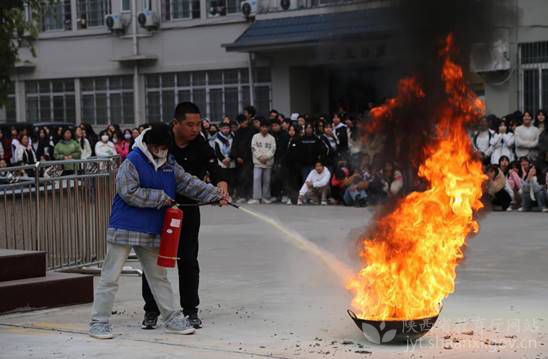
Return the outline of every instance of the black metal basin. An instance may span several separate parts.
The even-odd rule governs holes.
[[[348,310],[349,315],[363,333],[367,340],[375,344],[403,344],[414,341],[425,335],[434,325],[439,315],[433,317],[410,320],[388,320],[384,321],[361,319],[352,311]]]

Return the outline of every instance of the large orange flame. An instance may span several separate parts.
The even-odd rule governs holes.
[[[481,209],[482,184],[485,179],[480,162],[472,156],[470,141],[464,126],[484,112],[483,104],[464,83],[462,69],[449,58],[453,47],[453,36],[448,36],[441,54],[443,61],[442,79],[445,86],[446,100],[440,106],[437,120],[436,137],[426,151],[426,159],[419,169],[419,175],[427,181],[428,189],[423,192],[413,192],[403,199],[394,211],[379,220],[375,231],[364,238],[361,256],[366,266],[347,283],[348,288],[354,293],[353,306],[362,318],[378,320],[404,320],[425,318],[437,315],[443,299],[453,292],[458,262],[463,256],[463,249],[467,235],[478,231],[479,227],[474,218],[474,213]],[[424,93],[415,81],[408,78],[400,86],[399,94],[421,97]],[[388,101],[386,105],[372,111],[374,122],[380,116],[389,116],[389,109],[406,100],[399,97]]]

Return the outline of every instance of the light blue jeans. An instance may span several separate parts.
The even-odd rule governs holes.
[[[531,186],[533,186],[533,191],[535,200],[539,208],[541,209],[546,207],[545,202],[545,191],[543,187],[536,183],[530,183],[524,180],[522,187],[522,196],[523,206],[521,206],[527,210],[530,210],[532,206],[532,200],[530,194]]]
[[[253,187],[253,198],[257,200],[262,199],[271,199],[271,172],[272,168],[262,168],[255,166],[253,172],[254,176]]]
[[[132,246],[107,243],[107,253],[103,265],[99,282],[95,292],[91,315],[91,323],[99,322],[104,323],[108,323],[111,315],[115,297],[118,287],[118,281]],[[157,265],[158,249],[136,246],[135,245],[134,250],[139,259],[162,317],[164,321],[169,321],[180,311],[175,306],[173,291],[170,283],[167,278],[167,270]]]
[[[351,187],[348,187],[345,192],[343,196],[343,201],[345,205],[350,206],[356,205],[359,201],[367,199],[367,194],[366,190],[351,189]]]

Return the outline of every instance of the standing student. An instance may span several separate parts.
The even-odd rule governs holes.
[[[109,339],[113,337],[109,322],[118,286],[117,283],[131,249],[135,250],[146,276],[149,280],[152,294],[157,303],[168,333],[181,334],[192,334],[194,329],[188,318],[184,317],[173,301],[174,297],[171,285],[167,278],[167,270],[157,265],[161,230],[166,209],[175,203],[174,199],[179,193],[204,202],[219,201],[228,199],[218,189],[199,180],[183,170],[172,158],[168,158],[169,128],[166,124],[156,124],[144,131],[136,140],[136,148],[120,166],[116,179],[116,195],[114,199],[107,234],[107,252],[101,272],[101,277],[95,292],[89,331],[90,336],[100,339]]]
[[[251,146],[253,158],[253,163],[254,167],[253,172],[253,198],[247,204],[255,204],[261,201],[268,204],[271,203],[271,187],[270,189],[272,169],[274,162],[274,158],[276,151],[276,140],[269,132],[270,127],[268,122],[262,118],[260,126],[260,132],[254,135],[252,139]]]

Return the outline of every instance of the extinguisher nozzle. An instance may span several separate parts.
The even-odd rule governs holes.
[[[228,205],[237,209],[241,208],[238,206],[238,205],[231,202],[227,202]]]

